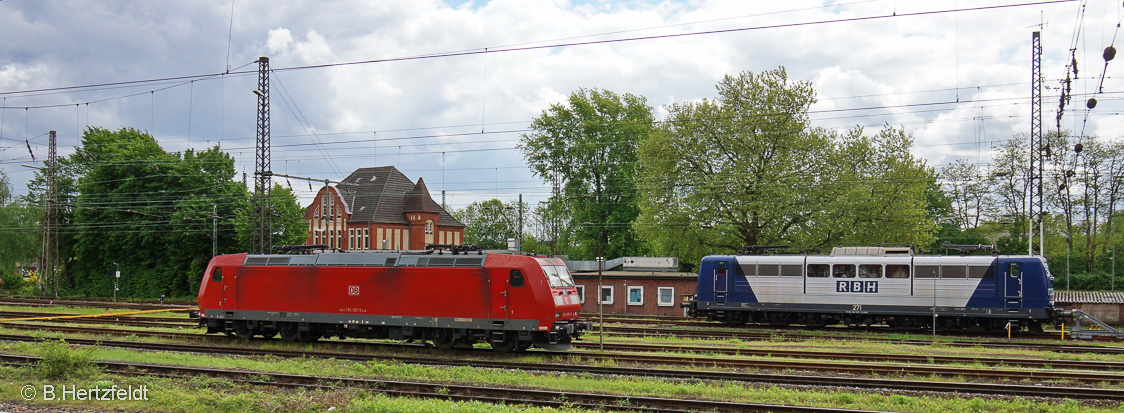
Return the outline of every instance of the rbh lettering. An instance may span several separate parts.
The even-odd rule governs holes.
[[[836,292],[845,293],[878,293],[878,281],[836,281]]]

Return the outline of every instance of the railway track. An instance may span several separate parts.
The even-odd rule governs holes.
[[[716,401],[709,400],[627,396],[611,394],[542,390],[457,384],[291,374],[263,371],[239,370],[109,361],[97,362],[99,369],[121,375],[142,376],[191,377],[203,375],[223,378],[244,383],[276,387],[333,389],[354,388],[403,397],[418,397],[459,401],[475,401],[497,404],[520,404],[551,408],[574,407],[589,409],[620,411],[662,411],[685,412],[707,411],[726,412],[757,411],[780,412],[858,412],[854,410]],[[12,365],[33,365],[41,359],[33,356],[0,354],[0,361]]]
[[[1015,341],[937,340],[908,339],[830,336],[824,335],[791,335],[766,332],[672,329],[640,327],[606,326],[605,331],[619,336],[664,337],[671,337],[701,339],[737,339],[745,341],[765,341],[786,340],[790,341],[813,340],[830,340],[834,341],[845,340],[902,344],[925,345],[939,344],[956,347],[970,347],[1020,349],[1075,353],[1118,354],[1124,354],[1124,346],[1113,346],[1069,344],[1048,344],[1019,342]],[[588,334],[592,335],[598,334],[596,328]]]
[[[926,355],[914,355],[834,352],[828,351],[762,349],[745,349],[711,346],[628,344],[610,343],[603,346],[605,351],[622,352],[671,352],[717,354],[733,356],[779,357],[784,358],[846,360],[877,362],[921,363],[926,364],[971,364],[987,366],[1005,366],[1056,369],[1082,369],[1098,371],[1124,371],[1124,362],[1088,361],[998,357],[981,357]],[[574,343],[574,347],[589,350],[598,350],[601,346],[593,343],[580,342]]]
[[[110,319],[118,321],[136,321],[164,323],[197,324],[197,320],[187,318],[179,317],[145,316],[121,315],[113,315],[112,313],[102,314],[78,314],[24,311],[0,311],[0,320],[15,318],[41,318],[77,316],[84,316],[95,319]],[[62,319],[65,320],[73,320],[78,318]]]
[[[932,330],[894,328],[886,326],[850,327],[840,326],[825,326],[821,327],[791,326],[741,325],[724,324],[719,322],[698,321],[683,317],[655,317],[639,316],[635,317],[619,316],[607,317],[603,320],[607,323],[626,325],[636,325],[662,327],[672,326],[679,327],[737,329],[749,332],[767,332],[774,333],[782,331],[792,332],[791,336],[819,336],[856,333],[889,334],[930,334]],[[968,332],[956,330],[937,330],[937,336],[944,337],[997,338],[1007,338],[1007,331],[991,332]],[[1022,332],[1014,333],[1013,338],[1041,340],[1060,340],[1062,336],[1061,331],[1057,330],[1037,334]],[[1124,342],[1120,339],[1105,337],[1086,341],[1111,342]],[[595,315],[587,318],[597,324],[598,319]],[[1067,333],[1065,340],[1072,339]]]
[[[49,320],[51,319],[38,320],[44,322],[65,323],[88,324],[96,324],[101,325],[108,324],[112,324],[136,327],[165,328],[179,329],[190,328],[198,328],[198,324],[191,322],[169,322],[147,321],[140,321],[120,319],[116,319],[116,317],[90,317],[88,318],[74,318]],[[0,321],[0,326],[8,326],[13,325],[11,321]]]
[[[1124,362],[1043,359],[1000,357],[982,357],[853,353],[801,350],[755,349],[741,349],[722,346],[699,346],[608,343],[603,346],[608,352],[637,352],[666,353],[673,352],[765,357],[894,362],[904,363],[939,364],[971,364],[989,366],[1008,366],[1037,368],[1106,371],[1124,371]],[[193,333],[159,332],[136,330],[109,330],[97,328],[49,326],[11,323],[2,326],[17,329],[26,329],[91,334],[111,334],[198,340],[209,340],[217,342],[231,342],[230,337]],[[367,347],[406,348],[423,348],[423,345],[395,343],[324,340],[326,346],[354,346],[360,349]],[[574,347],[591,351],[597,350],[602,345],[585,342],[575,342]],[[572,354],[563,352],[552,352],[559,355]],[[543,353],[536,351],[531,354]]]
[[[50,307],[54,306],[108,308],[145,310],[166,309],[181,311],[190,311],[198,308],[197,305],[183,304],[174,304],[170,303],[164,304],[148,302],[115,302],[99,300],[89,300],[68,298],[64,299],[47,299],[12,297],[0,297],[0,305],[4,305],[34,307]]]
[[[1065,379],[1088,383],[1117,382],[1124,380],[1115,373],[1096,373],[956,368],[882,365],[874,367],[832,363],[799,363],[777,360],[731,360],[700,357],[540,352],[536,354],[565,356],[590,361],[612,360],[626,363],[675,365],[701,367],[752,368],[780,370],[808,369],[820,373],[851,374],[843,376],[830,376],[690,370],[644,367],[611,367],[583,364],[579,365],[544,363],[516,362],[495,357],[483,360],[427,356],[392,356],[354,351],[361,348],[346,343],[343,347],[352,351],[328,351],[282,350],[246,347],[218,346],[213,343],[189,344],[80,339],[66,339],[70,343],[78,345],[96,345],[144,350],[251,356],[270,356],[288,358],[314,357],[358,361],[380,360],[400,363],[575,373],[654,377],[685,380],[723,380],[753,383],[846,387],[900,391],[924,391],[969,393],[1000,396],[1008,395],[1124,401],[1124,390],[1083,387],[1062,387],[1048,386],[1038,382],[1023,384],[940,382],[897,379],[856,377],[852,374],[870,374],[873,370],[886,374],[916,374],[1015,380],[1030,378],[1045,380]],[[14,335],[0,335],[0,340],[17,341],[38,341],[42,338]],[[179,336],[190,335],[217,339],[222,337],[180,333]],[[467,356],[475,352],[460,352]]]
[[[747,341],[773,341],[778,339],[791,340],[840,339],[833,337],[814,335],[778,335],[774,332],[765,331],[692,330],[651,327],[637,327],[607,326],[606,332],[624,336],[634,335],[647,336],[668,336],[709,339],[718,338],[732,338]],[[940,344],[957,347],[971,347],[1021,349],[1067,353],[1119,354],[1124,354],[1124,346],[1116,346],[1028,343],[1003,341],[951,340],[941,340]],[[181,318],[150,316],[142,317],[136,316],[90,315],[86,318],[71,318],[45,321],[87,324],[104,324],[109,323],[137,327],[148,327],[182,329],[199,327],[195,320]],[[44,312],[0,311],[0,326],[15,326],[1,320],[8,318],[66,316],[71,314],[50,313]],[[933,340],[878,338],[855,338],[856,340],[917,345],[933,345]],[[720,347],[680,346],[694,348],[680,351],[707,352],[727,352]],[[991,365],[997,364],[987,362],[987,358],[972,360],[965,358],[963,362]],[[670,351],[672,347],[668,346],[664,351]],[[857,361],[863,359],[855,355]],[[1017,364],[1002,363],[1009,365],[1021,365]],[[881,357],[872,360],[885,359]]]

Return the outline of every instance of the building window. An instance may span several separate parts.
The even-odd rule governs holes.
[[[658,306],[674,306],[674,287],[658,287]]]
[[[370,229],[368,228],[364,228],[363,231],[363,249],[365,250],[369,250],[370,248]]]
[[[628,296],[627,305],[643,305],[643,286],[628,286]]]
[[[453,244],[459,244],[460,242],[460,232],[454,232],[454,239]]]
[[[600,303],[603,304],[613,304],[614,300],[613,301],[614,291],[614,286],[601,286]]]
[[[427,220],[425,223],[425,242],[428,244],[432,244],[434,241],[434,224],[433,220]]]
[[[585,299],[585,286],[583,285],[576,285],[577,290],[579,297],[580,303],[584,305]]]

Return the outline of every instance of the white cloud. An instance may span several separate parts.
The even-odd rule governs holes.
[[[912,16],[916,12],[995,5],[985,0],[962,0],[955,4],[914,0],[848,2],[826,8],[817,0],[770,3],[733,0],[643,1],[492,0],[448,4],[437,0],[357,2],[353,1],[289,2],[250,0],[235,2],[232,32],[229,0],[202,2],[147,2],[125,5],[109,1],[89,1],[79,9],[52,2],[0,2],[0,26],[5,28],[5,42],[0,45],[0,93],[5,91],[222,72],[229,66],[252,72],[193,83],[147,94],[154,86],[10,98],[9,105],[85,102],[133,94],[138,96],[90,104],[89,119],[96,126],[150,128],[170,150],[221,143],[238,157],[239,169],[253,170],[255,59],[268,55],[272,68],[415,57],[429,54],[489,49],[496,53],[274,72],[272,90],[273,170],[336,180],[358,167],[395,163],[413,179],[423,176],[435,193],[443,183],[454,206],[496,195],[512,199],[519,193],[535,203],[550,191],[526,169],[514,146],[519,134],[478,133],[524,129],[533,117],[579,88],[597,88],[645,96],[661,115],[661,105],[716,96],[715,85],[726,74],[786,67],[792,79],[813,81],[820,99],[814,111],[874,107],[878,110],[813,113],[816,125],[835,128],[901,126],[917,136],[918,153],[934,165],[976,155],[975,146],[949,143],[999,140],[1029,128],[1030,28],[1044,17],[1053,23],[1043,33],[1045,78],[1063,77],[1076,5],[1065,4]],[[898,17],[498,53],[507,48],[801,23],[894,14]],[[1083,75],[1098,71],[1102,32],[1112,34],[1115,13],[1087,14],[1081,59]],[[1119,113],[1119,102],[1105,98],[1085,127],[1087,133],[1114,137],[1124,133],[1124,126],[1101,113]],[[47,130],[54,122],[85,123],[85,106],[78,109],[30,111],[29,130]],[[1043,118],[1052,125],[1057,91],[1047,90]],[[1118,10],[1119,4],[1090,1],[1089,10]],[[23,137],[23,126],[8,123],[2,133]],[[1065,121],[1071,126],[1078,111],[1070,110]],[[1120,90],[1110,78],[1105,90]],[[446,153],[442,183],[441,151]],[[59,140],[73,146],[75,136]]]

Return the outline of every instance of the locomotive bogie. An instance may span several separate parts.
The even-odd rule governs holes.
[[[200,315],[208,333],[224,333],[242,338],[279,336],[286,341],[314,341],[324,337],[385,339],[425,341],[441,349],[489,342],[496,351],[516,351],[531,347],[564,348],[592,325],[577,319],[576,289],[560,259],[499,254],[445,256],[413,253],[338,253],[293,256],[237,254],[213,258],[199,291]]]
[[[828,256],[774,255],[770,256],[708,256],[700,264],[698,291],[694,300],[687,303],[688,315],[731,324],[759,323],[773,325],[797,324],[817,327],[828,325],[864,326],[881,325],[906,328],[931,327],[992,330],[1008,327],[1035,331],[1041,329],[1041,323],[1053,321],[1061,311],[1053,307],[1053,279],[1044,259],[1031,256],[911,256],[854,255]]]

